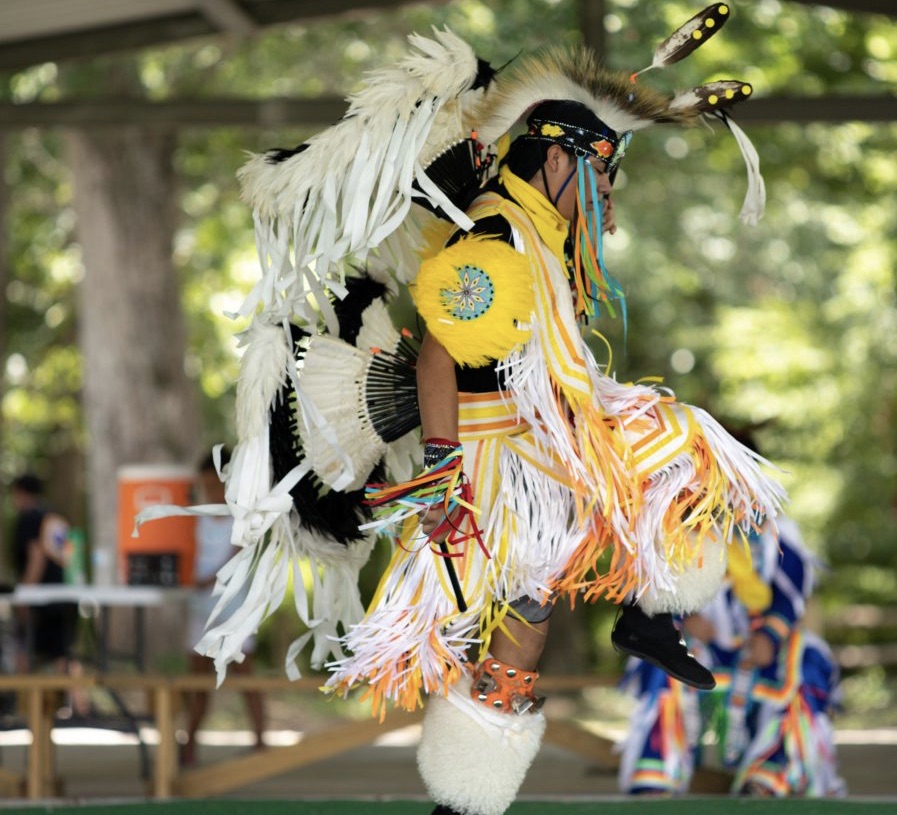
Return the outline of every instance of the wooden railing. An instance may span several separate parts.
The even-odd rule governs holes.
[[[837,612],[825,615],[823,622],[825,635],[830,643],[837,662],[843,669],[859,669],[877,666],[887,666],[893,668],[897,663],[897,642],[893,641],[894,633],[897,628],[897,607],[862,604],[853,604],[837,610]],[[862,630],[867,633],[874,632],[876,642],[851,644],[843,642],[856,630]]]
[[[176,722],[183,693],[216,690],[215,676],[206,674],[176,676],[145,674],[100,674],[77,677],[26,674],[22,675],[0,675],[0,691],[14,691],[23,695],[25,724],[32,736],[24,778],[8,771],[0,772],[0,786],[9,796],[36,799],[52,797],[56,789],[55,760],[51,735],[59,694],[76,689],[103,689],[115,692],[144,692],[150,717],[159,733],[147,795],[160,799],[176,796],[194,798],[221,794],[363,746],[390,732],[419,722],[423,713],[390,712],[382,723],[372,718],[359,721],[346,721],[308,735],[295,745],[276,747],[197,768],[182,769],[177,765]],[[611,740],[591,732],[570,721],[549,718],[545,742],[579,754],[600,767],[613,768],[618,764]],[[285,677],[236,675],[227,678],[221,688],[228,691],[293,692],[316,692],[324,680],[310,677],[293,682]],[[560,676],[543,678],[539,689],[551,693],[576,692],[589,687],[614,685],[615,678],[591,676]]]

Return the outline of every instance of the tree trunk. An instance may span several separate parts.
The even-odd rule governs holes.
[[[6,291],[9,281],[9,260],[8,243],[9,225],[7,221],[9,193],[5,178],[6,158],[6,134],[0,129],[0,289],[5,295],[0,302],[0,363],[3,367],[0,371],[0,405],[5,394],[5,371],[7,359],[7,336],[8,328]],[[0,560],[0,568],[4,568],[3,577],[7,576],[5,569],[8,565],[6,561],[5,524],[0,524],[0,552],[3,556]],[[2,449],[5,430],[2,412],[0,410],[0,449]],[[11,582],[11,572],[9,572]]]
[[[198,398],[184,369],[185,327],[178,282],[172,262],[172,245],[176,223],[176,184],[173,166],[174,135],[133,126],[99,130],[82,129],[65,134],[68,159],[73,174],[77,230],[86,272],[80,288],[79,331],[84,363],[84,410],[89,438],[87,467],[95,583],[115,583],[117,538],[117,471],[123,464],[167,462],[193,464],[200,440]]]

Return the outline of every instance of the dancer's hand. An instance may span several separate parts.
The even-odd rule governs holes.
[[[446,518],[443,505],[439,504],[429,508],[421,517],[421,528],[425,535],[430,539],[432,543],[440,543],[445,540],[451,528],[451,524],[443,524]],[[451,518],[456,519],[461,509],[456,507],[451,514]],[[434,535],[435,530],[442,524],[444,528],[440,530],[438,535]]]

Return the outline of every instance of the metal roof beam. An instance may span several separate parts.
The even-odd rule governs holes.
[[[892,17],[897,17],[897,4],[892,0],[822,0],[790,0],[805,5],[824,6],[854,13],[863,13],[880,14]]]
[[[345,101],[335,96],[313,99],[281,98],[255,99],[213,98],[180,99],[155,102],[138,99],[128,100],[117,98],[72,102],[12,104],[0,104],[0,131],[29,127],[93,127],[135,125],[143,127],[201,127],[234,126],[277,128],[307,127],[317,130],[340,119],[347,109]],[[756,98],[736,109],[735,116],[739,123],[762,124],[826,122],[841,123],[850,121],[897,122],[897,99],[890,94],[863,96],[823,96],[814,98],[783,96]]]
[[[85,31],[71,32],[0,43],[0,70],[21,70],[41,63],[83,58],[168,44],[194,38],[221,35],[220,20],[213,22],[211,15],[197,9],[196,11],[101,27]],[[233,13],[242,7],[244,21],[262,27],[338,16],[344,14],[398,8],[415,0],[327,0],[326,4],[318,0],[247,0],[239,6],[232,0],[202,0],[202,7],[216,7],[222,15],[229,5],[234,24],[239,25]]]
[[[42,63],[71,59],[90,58],[100,55],[131,50],[198,37],[211,35],[217,32],[207,18],[194,13],[92,29],[89,33],[75,32],[38,37],[0,44],[0,70],[19,70]]]
[[[259,27],[254,17],[250,14],[234,0],[196,0],[197,6],[208,19],[219,28],[230,33],[243,37],[253,34]]]
[[[787,122],[802,123],[821,122],[840,123],[856,121],[877,122],[897,122],[897,97],[889,94],[805,97],[782,95],[752,98],[748,103],[736,106],[733,116],[740,123],[774,124]]]

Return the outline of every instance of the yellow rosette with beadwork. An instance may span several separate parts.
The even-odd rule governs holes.
[[[410,291],[415,304],[429,331],[458,364],[477,367],[502,359],[530,336],[529,322],[534,304],[533,278],[528,259],[506,242],[487,237],[472,236],[464,238],[423,263]]]

